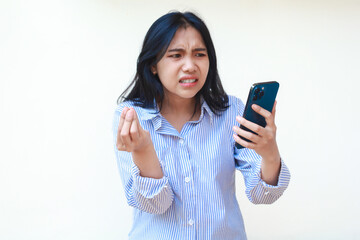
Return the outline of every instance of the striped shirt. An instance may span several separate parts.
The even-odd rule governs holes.
[[[134,106],[132,102],[123,102],[116,108],[113,127],[114,139],[116,143],[117,129],[122,109],[126,106],[134,108],[138,115],[141,126],[149,131],[164,174],[163,178],[159,179],[146,178],[139,175],[139,170],[132,160],[131,153],[117,150],[114,143],[118,167],[128,204],[134,208],[133,226],[129,234],[129,239],[166,240],[171,239],[202,240],[219,239],[223,240],[246,239],[243,219],[240,210],[235,194],[235,169],[240,170],[243,175],[248,199],[255,204],[271,204],[279,198],[287,187],[290,179],[290,174],[282,159],[281,168],[277,186],[267,185],[260,176],[261,157],[252,150],[244,148],[239,150],[235,146],[232,127],[237,124],[235,117],[243,114],[244,106],[241,100],[229,95],[229,108],[218,116],[212,112],[206,102],[202,102],[200,118],[196,121],[189,121],[183,127],[180,133],[163,117],[153,109],[146,109]]]

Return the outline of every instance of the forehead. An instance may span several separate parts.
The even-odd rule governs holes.
[[[176,32],[168,48],[169,49],[176,47],[177,48],[182,47],[180,48],[184,48],[205,47],[205,44],[201,35],[199,31],[194,28],[190,26],[185,27],[187,28],[183,27],[179,28]]]

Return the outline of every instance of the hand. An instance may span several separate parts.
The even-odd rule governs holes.
[[[118,150],[121,151],[134,152],[138,152],[145,149],[150,146],[152,146],[152,141],[149,132],[145,130],[141,127],[136,113],[134,109],[132,108],[125,107],[122,112],[120,118],[117,136],[117,141],[116,145]]]
[[[275,120],[276,104],[276,100],[271,113],[268,111],[255,104],[252,105],[252,109],[264,117],[267,124],[265,128],[260,126],[241,117],[237,116],[236,120],[242,125],[246,127],[256,133],[257,135],[253,133],[244,130],[236,126],[232,127],[236,134],[233,135],[235,141],[241,145],[246,148],[253,149],[264,159],[276,161],[280,161],[280,156],[276,140],[276,129]],[[238,137],[241,136],[251,141],[252,142],[248,142]]]

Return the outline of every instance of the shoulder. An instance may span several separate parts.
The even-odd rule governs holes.
[[[135,102],[131,101],[122,101],[124,102],[120,102],[117,106],[115,110],[115,112],[120,112],[120,114],[125,107],[131,108],[131,107],[135,109],[135,108],[139,108],[135,105]]]
[[[220,114],[213,115],[213,118],[216,120],[214,121],[219,123],[220,124],[224,124],[222,123],[226,122],[231,125],[237,124],[236,123],[236,116],[242,116],[244,109],[244,105],[240,98],[230,95],[228,95],[228,106],[224,111],[220,112]]]
[[[242,113],[244,109],[244,105],[241,99],[237,97],[230,95],[228,95],[229,102],[228,103],[229,106],[228,111],[235,112],[238,114]]]
[[[236,97],[237,96],[229,95],[228,94],[229,104],[229,105],[233,105],[238,103],[240,101],[241,103],[241,99]]]
[[[121,115],[121,113],[125,107],[132,108],[135,110],[139,118],[139,120],[145,120],[153,118],[156,114],[157,115],[156,109],[152,109],[144,108],[140,106],[137,105],[136,102],[132,101],[124,101],[120,103],[119,103],[116,108],[115,111],[115,115]]]

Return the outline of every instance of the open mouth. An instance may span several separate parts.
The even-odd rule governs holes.
[[[197,81],[197,79],[184,79],[179,81],[181,82],[179,83],[193,83]]]

